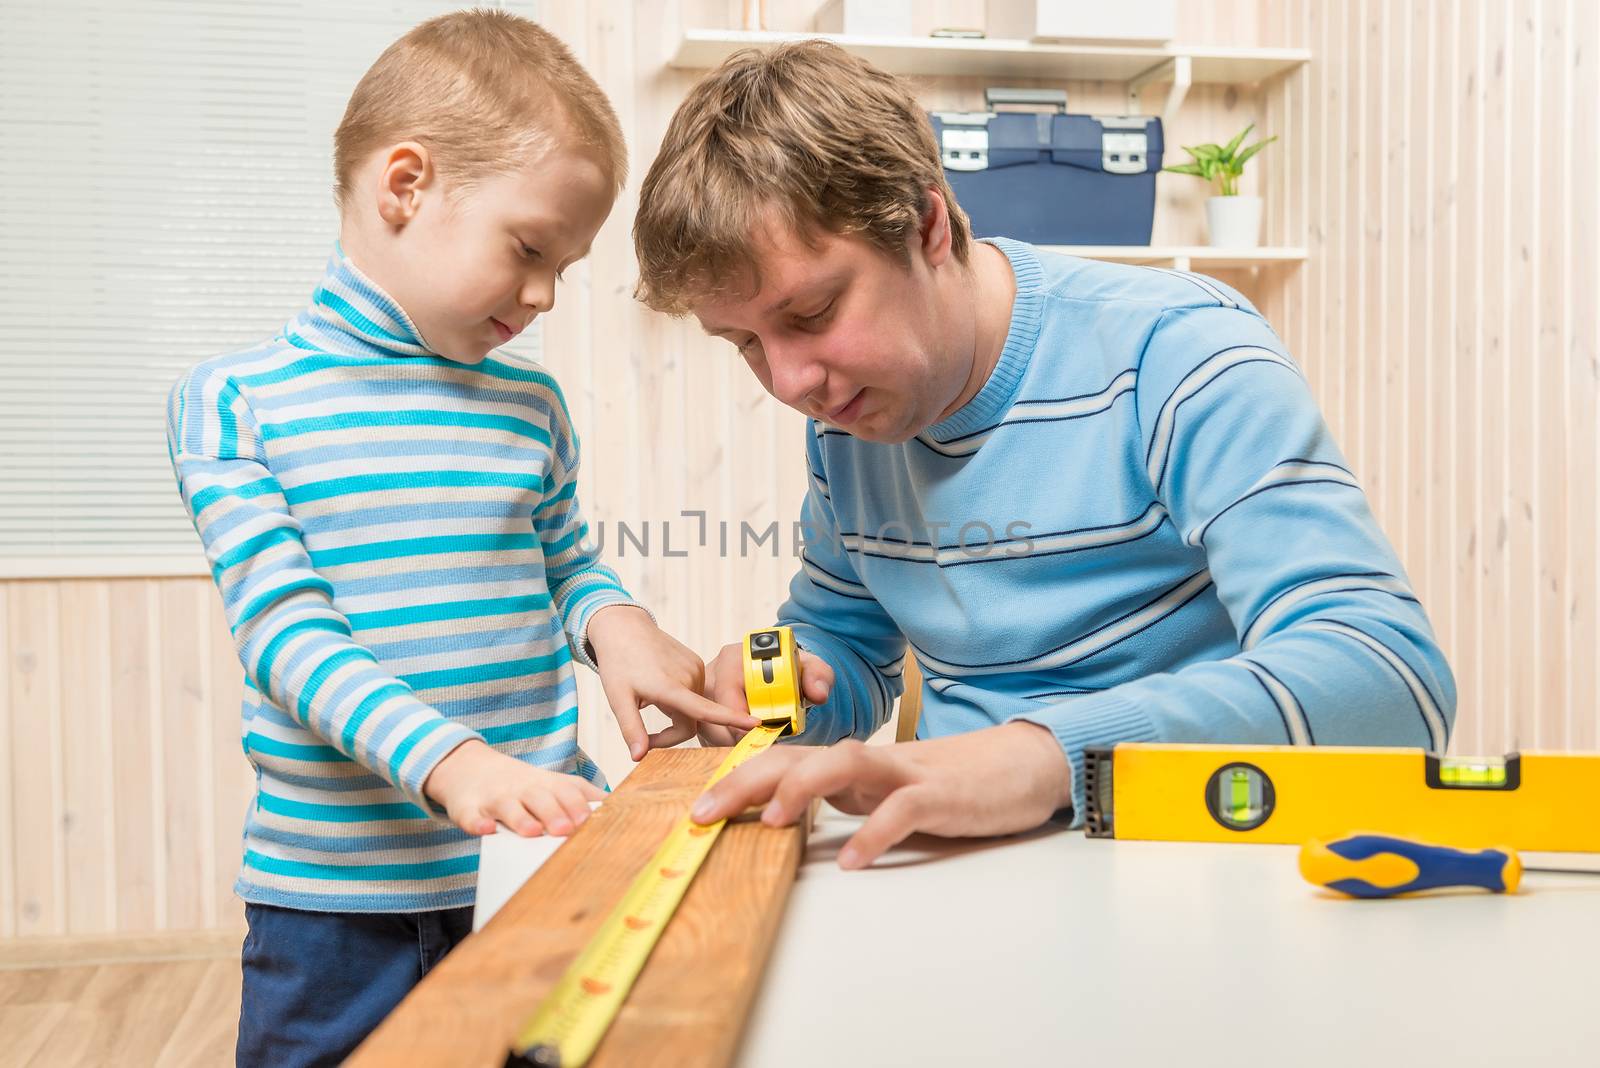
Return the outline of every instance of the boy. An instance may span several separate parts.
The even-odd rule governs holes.
[[[908,645],[926,678],[919,738],[909,745],[777,750],[725,778],[694,814],[708,821],[765,801],[769,823],[792,822],[815,795],[871,817],[838,858],[858,868],[910,833],[997,834],[1032,827],[1067,805],[1082,811],[1084,747],[1138,741],[1445,746],[1456,706],[1454,682],[1419,603],[1281,340],[1240,295],[1202,276],[1080,260],[1001,238],[976,242],[942,172],[939,148],[909,85],[830,44],[812,41],[736,55],[689,91],[644,182],[634,231],[644,301],[657,310],[694,316],[707,332],[731,341],[769,393],[808,416],[804,554],[779,620],[796,627],[809,698],[808,741],[864,738],[887,719]],[[739,647],[730,645],[708,669],[708,695],[742,709]],[[707,739],[726,745],[732,732],[712,724]]]
[[[556,39],[528,21],[497,11],[464,11],[423,23],[389,48],[357,85],[334,141],[341,237],[311,304],[269,343],[199,364],[172,391],[168,438],[183,497],[203,540],[247,674],[242,743],[258,777],[236,890],[247,903],[240,1064],[333,1064],[342,1060],[439,958],[468,933],[480,836],[502,823],[523,834],[570,834],[602,794],[600,773],[577,747],[574,659],[596,668],[633,755],[692,736],[697,718],[751,725],[700,696],[703,662],[660,630],[591,551],[575,494],[579,450],[559,387],[541,368],[490,353],[551,308],[561,271],[585,256],[625,177],[625,150],[616,118],[598,87]],[[641,703],[658,704],[674,722],[652,740],[639,719]]]

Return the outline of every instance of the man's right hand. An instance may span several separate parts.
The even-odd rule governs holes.
[[[523,837],[546,835],[569,836],[590,814],[589,801],[604,801],[605,791],[583,778],[536,768],[497,751],[475,738],[456,747],[435,766],[423,784],[423,792],[447,810],[450,820],[467,833],[480,836],[494,833],[497,821]]]
[[[705,696],[718,704],[742,714],[748,714],[749,710],[744,689],[744,643],[738,642],[725,646],[707,665],[705,676]],[[835,679],[833,670],[825,661],[801,649],[798,654],[802,693],[807,704],[816,705],[826,701]],[[715,724],[701,722],[697,732],[703,746],[734,746],[747,731]]]

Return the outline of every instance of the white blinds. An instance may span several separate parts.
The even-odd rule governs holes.
[[[231,2],[227,0],[8,0],[0,30],[0,575],[204,572],[198,540],[178,501],[164,441],[164,397],[188,364],[272,335],[308,297],[337,233],[331,198],[331,137],[350,90],[385,45],[418,21],[460,5],[419,0]],[[536,356],[537,330],[517,350]],[[505,4],[532,15],[532,3]]]

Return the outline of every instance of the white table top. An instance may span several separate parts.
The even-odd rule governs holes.
[[[865,872],[841,872],[833,856],[858,821],[825,807],[809,844],[737,1061],[751,1068],[838,1066],[1176,1066],[1180,1068],[1363,1065],[1471,1066],[1600,1065],[1600,878],[1529,875],[1519,896],[1472,893],[1366,902],[1326,895],[1299,878],[1294,847],[1108,841],[1054,828],[1009,840],[961,842],[916,837]],[[486,841],[479,893],[479,926],[558,844],[503,833]],[[1524,863],[1600,867],[1594,857],[1529,853]]]
[[[1054,829],[1010,841],[957,843],[919,837],[868,871],[842,872],[832,857],[858,820],[824,809],[796,883],[738,1061],[759,1068],[829,1065],[1155,1065],[1266,1068],[1277,1065],[1600,1065],[1600,878],[1529,875],[1519,896],[1467,893],[1371,902],[1337,898],[1302,881],[1293,847],[1109,841]],[[1600,867],[1593,857],[1529,854],[1524,863]]]

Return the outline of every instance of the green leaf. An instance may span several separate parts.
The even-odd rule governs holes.
[[[1167,172],[1192,175],[1204,178],[1206,176],[1197,163],[1188,163],[1162,168]]]
[[[1268,144],[1277,139],[1276,134],[1256,143],[1243,151],[1234,162],[1240,167]]]
[[[1245,128],[1231,140],[1223,151],[1223,158],[1231,159],[1253,127],[1253,123]]]
[[[1214,161],[1221,157],[1221,147],[1215,144],[1206,144],[1193,147],[1186,147],[1186,151],[1200,160],[1207,161]]]

